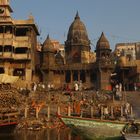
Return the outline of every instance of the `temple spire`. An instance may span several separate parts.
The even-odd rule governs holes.
[[[75,18],[76,19],[80,19],[80,17],[78,11],[77,12]]]
[[[50,38],[48,33],[47,38],[48,41]]]

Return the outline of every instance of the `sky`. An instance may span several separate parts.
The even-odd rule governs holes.
[[[37,24],[40,34],[38,40],[43,43],[49,33],[50,38],[57,40],[62,44],[66,41],[67,37],[68,30],[71,24],[72,23],[77,12],[78,11],[81,21],[85,24],[88,34],[88,36],[92,44],[91,47],[95,51],[96,43],[103,31],[110,43],[110,46],[112,50],[115,48],[115,44],[117,43],[140,42],[140,0],[11,0],[11,6],[13,10],[12,17],[15,19],[28,19],[28,17],[31,13],[34,17],[36,25]]]

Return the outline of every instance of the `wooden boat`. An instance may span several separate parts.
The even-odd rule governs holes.
[[[65,116],[59,116],[59,117],[64,124],[69,127],[70,127],[75,131],[76,131],[81,134],[88,139],[88,138],[92,139],[97,138],[108,138],[119,139],[122,137],[121,132],[126,124],[126,122],[114,121],[109,120],[105,120],[90,118],[85,118],[70,116],[71,117]]]
[[[11,134],[15,129],[18,124],[17,117],[17,115],[20,113],[16,112],[1,112],[0,115],[0,134]]]
[[[124,129],[122,130],[123,138],[126,140],[140,140],[140,123],[136,123],[132,121],[132,122],[129,123],[125,125]]]
[[[140,135],[138,134],[126,134],[124,137],[125,140],[140,140]]]

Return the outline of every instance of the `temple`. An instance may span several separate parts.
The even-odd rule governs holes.
[[[91,52],[90,42],[86,28],[84,24],[81,20],[79,15],[78,12],[77,12],[73,22],[71,24],[69,28],[67,36],[67,40],[65,42],[64,53],[65,51],[65,56],[63,57],[59,52],[55,54],[55,50],[51,41],[49,37],[49,35],[43,44],[42,51],[42,63],[41,68],[43,80],[44,83],[47,82],[55,85],[55,88],[61,88],[66,84],[67,86],[68,84],[70,89],[73,89],[76,82],[80,83],[81,82],[85,90],[86,89],[110,89],[111,87],[110,80],[109,82],[110,75],[113,71],[114,66],[111,60],[111,51],[109,43],[104,34],[105,33],[102,33],[100,38],[97,43],[96,50],[96,56],[94,60],[90,60],[93,52]]]

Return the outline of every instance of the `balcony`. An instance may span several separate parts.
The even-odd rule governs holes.
[[[133,61],[126,61],[122,63],[120,63],[118,64],[122,67],[133,67],[137,66],[137,64],[135,60],[131,60]]]
[[[26,47],[30,48],[31,46],[32,45],[28,42],[24,41],[17,41],[15,42],[14,40],[13,45],[15,48],[22,47]]]
[[[28,36],[16,37],[11,34],[2,34],[1,32],[0,37],[0,45],[8,45],[16,47],[26,47],[31,48],[31,45],[30,40]]]
[[[31,55],[29,54],[14,54],[14,59],[17,60],[30,60],[31,59]]]
[[[22,36],[18,37],[15,37],[15,41],[29,41],[29,37],[27,36]]]
[[[8,38],[4,38],[3,42],[4,40],[3,45],[8,45],[12,46],[13,42],[13,40]]]
[[[25,36],[21,37],[15,37],[13,44],[14,47],[26,47],[30,48],[31,46],[31,42],[30,44],[29,37],[27,36],[23,37]]]
[[[11,34],[2,34],[1,32],[0,37],[0,45],[12,45],[13,43],[13,35]]]
[[[14,63],[13,66],[14,70],[16,68],[25,68],[27,66],[23,63]]]
[[[0,33],[0,39],[3,39],[3,33]]]
[[[2,56],[4,58],[12,58],[13,54],[10,52],[4,52]]]
[[[4,37],[6,39],[12,39],[13,38],[13,34],[8,33],[6,34],[5,32]]]
[[[9,33],[0,33],[0,40],[1,38],[4,39],[2,38],[8,39],[6,38],[11,39],[13,38],[13,34]]]
[[[0,38],[0,44],[2,47],[3,43],[3,39]]]

